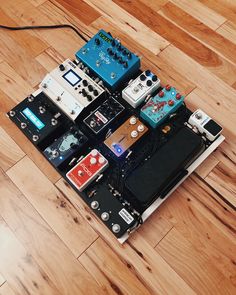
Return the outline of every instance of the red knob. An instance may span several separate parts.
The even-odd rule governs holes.
[[[174,105],[174,101],[173,100],[169,100],[168,103],[169,106],[173,106]]]
[[[162,91],[160,91],[158,95],[160,96],[158,97],[163,97],[164,96],[164,92]]]
[[[181,94],[179,93],[176,94],[176,98],[177,100],[181,99]]]
[[[165,88],[168,92],[169,91],[171,90],[171,86],[170,85],[166,85]]]

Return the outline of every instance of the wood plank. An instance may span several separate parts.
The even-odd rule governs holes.
[[[14,141],[5,131],[1,126],[0,128],[0,168],[4,171],[8,170],[11,167],[22,158],[26,155]]]
[[[157,54],[170,44],[169,42],[159,35],[154,32],[144,24],[138,19],[133,17],[132,14],[129,14],[126,9],[122,9],[122,8],[111,1],[101,0],[99,2],[95,0],[85,0],[88,4],[96,9],[111,22],[119,27],[119,30],[124,32],[131,38],[139,41],[140,44],[145,48],[151,51],[155,54]]]
[[[158,13],[150,9],[150,8],[139,1],[135,1],[129,2],[125,1],[115,0],[114,2],[119,4],[123,8],[140,20],[154,31],[160,35],[197,62],[201,65],[209,69],[213,73],[217,76],[222,79],[230,85],[234,83],[236,78],[235,74],[235,70],[229,62],[225,59],[220,56],[215,52],[180,28]],[[229,71],[232,73],[232,77],[227,74]],[[155,19],[155,22],[152,20]]]
[[[0,270],[4,275],[8,282],[16,292],[16,294],[21,295],[29,295],[27,294],[35,295],[44,294],[51,295],[49,294],[57,295],[61,294],[54,284],[51,281],[44,271],[37,264],[31,255],[29,255],[22,245],[18,241],[2,219],[0,219],[0,258],[1,262],[0,266]]]
[[[4,60],[14,69],[15,73],[19,74],[26,82],[33,87],[40,83],[43,78],[46,74],[45,70],[33,57],[28,54],[26,50],[10,37],[6,31],[0,31],[1,45],[0,49],[0,53]]]
[[[128,294],[126,295],[141,294],[139,295],[151,294],[148,290],[148,286],[145,287],[140,279],[130,270],[129,265],[122,262],[119,258],[105,242],[100,238],[96,242],[83,253],[79,258],[79,260],[82,264],[93,277],[106,293],[111,295],[120,294]]]
[[[236,208],[236,174],[235,170],[232,170],[227,166],[223,163],[220,162],[209,174],[205,179],[207,183],[208,183],[229,202]]]
[[[215,154],[211,154],[195,171],[201,178],[205,179],[212,170],[219,162],[219,160],[213,155]]]
[[[192,75],[193,80],[203,89],[198,88],[194,89],[186,98],[186,101],[190,109],[194,110],[200,108],[206,111],[213,118],[220,124],[222,125],[224,129],[223,132],[226,136],[231,138],[233,143],[235,134],[236,136],[236,130],[232,129],[232,125],[236,124],[235,110],[236,102],[233,98],[236,92],[230,88],[225,87],[223,93],[222,89],[224,86],[224,84],[215,84],[217,83],[216,79],[214,82],[214,77],[210,76],[207,72],[203,71],[201,73],[202,77],[197,82],[194,78],[198,79],[197,76]],[[222,93],[223,97],[220,97],[221,93],[217,95],[218,100],[214,97],[214,93],[218,93],[218,91]],[[209,89],[210,82],[214,83],[212,85],[212,89]],[[205,77],[205,83],[204,80],[204,75]]]
[[[33,145],[11,121],[6,115],[7,112],[13,108],[16,104],[4,93],[0,90],[0,97],[1,95],[0,104],[0,124],[4,129],[13,139],[16,143],[23,151],[25,153],[33,160],[42,171],[46,174],[50,181],[55,182],[59,180],[60,179],[60,175],[59,174],[55,169],[38,151]],[[21,101],[23,98],[22,96]]]
[[[14,166],[6,172],[7,174],[16,185],[24,194],[29,201],[68,247],[76,257],[77,257],[98,237],[87,223],[64,196],[56,188],[29,158],[25,157]]]
[[[18,103],[21,101],[31,93],[33,92],[33,88],[19,75],[16,72],[10,65],[5,62],[1,62],[3,63],[0,63],[0,90],[1,90],[15,102]]]
[[[25,0],[9,0],[2,8],[5,13],[16,21],[18,25],[42,25],[46,24],[51,25],[62,22],[64,23],[65,18],[57,15],[55,18],[56,9],[52,9],[48,10],[45,3],[37,8]],[[84,42],[74,32],[69,29],[57,29],[55,30],[35,30],[38,36],[39,36],[47,43],[52,46],[56,45],[57,50],[62,56],[67,57],[72,57],[76,51]],[[16,4],[20,1],[19,5]],[[68,21],[65,22],[68,23]]]
[[[1,285],[0,291],[0,295],[16,295],[16,294],[10,287],[8,283],[5,283],[2,287]]]
[[[191,243],[186,239],[174,228],[168,234],[156,247],[155,249],[175,270],[192,288],[197,294],[235,294],[236,288],[230,284],[228,280],[223,278],[222,274],[215,268],[214,263],[211,263],[206,255],[204,255],[201,251],[197,251]]]
[[[191,5],[189,5],[189,0],[170,0],[170,1],[195,18],[213,30],[215,30],[219,27],[225,22],[227,21],[227,19],[218,13],[204,5],[197,0],[191,0]]]
[[[139,0],[143,3],[152,9],[152,10],[157,11],[163,7],[161,6],[163,6],[170,0]]]
[[[191,92],[196,86],[192,83],[185,77],[181,73],[181,71],[177,72],[173,66],[173,64],[167,62],[163,62],[160,58],[139,44],[133,39],[132,39],[126,34],[120,31],[118,27],[113,24],[109,19],[101,17],[95,22],[91,25],[97,30],[102,27],[106,30],[109,30],[115,36],[116,36],[122,40],[122,43],[133,51],[138,53],[142,58],[142,68],[151,70],[157,74],[161,81],[162,85],[170,84],[174,86],[185,95]]]
[[[236,231],[235,214],[234,209],[216,192],[198,177],[192,176],[188,180],[184,182],[172,196],[158,210],[158,215],[161,215],[165,219],[193,245],[195,249],[208,257],[208,259],[221,274],[230,281],[232,285],[236,286],[236,281],[234,259],[236,248],[235,229]]]
[[[52,47],[50,47],[47,49],[42,53],[36,57],[36,60],[49,72],[51,71],[59,65],[57,64],[59,64],[64,61],[64,58]]]
[[[227,19],[232,20],[230,21],[235,22],[236,5],[234,0],[226,0],[228,1],[222,0],[197,0],[199,1],[203,4],[215,11],[223,16]]]
[[[45,271],[48,277],[52,280],[63,295],[76,294],[104,294],[89,274],[80,264],[68,248],[50,227],[42,218],[33,206],[27,201],[25,197],[10,180],[9,178],[0,173],[0,201],[1,213],[4,219],[17,237],[27,250],[28,253],[33,256],[35,260]]]
[[[236,50],[236,45],[228,40],[193,17],[189,14],[184,11],[174,4],[169,2],[157,13],[159,13],[175,24],[182,28],[192,36],[200,41],[210,48],[218,54],[222,56],[235,65],[236,63],[236,58],[235,54]]]
[[[48,0],[28,0],[31,4],[37,7],[37,6],[41,5]]]
[[[216,31],[227,39],[234,43],[235,45],[236,43],[236,24],[230,21],[226,21],[221,27],[219,27]]]
[[[81,215],[86,218],[89,223],[100,235],[116,253],[142,282],[144,284],[149,287],[150,292],[156,294],[164,294],[168,293],[173,294],[195,294],[184,281],[180,276],[176,275],[165,261],[153,249],[143,236],[136,232],[133,236],[129,238],[129,242],[122,245],[119,244],[111,233],[105,227],[101,222],[77,195],[73,189],[62,178],[56,184],[60,189],[80,211]]]
[[[88,25],[99,17],[100,17],[100,13],[82,0],[70,0],[69,2],[65,0],[55,0],[51,1],[57,6],[57,5],[61,5],[62,6],[71,13],[79,19],[85,24]]]
[[[36,56],[43,52],[47,47],[48,49],[48,44],[46,43],[36,35],[34,31],[11,31],[7,30],[9,31],[3,31],[15,41],[23,48],[25,49],[30,56]],[[0,9],[0,13],[1,23],[8,26],[17,26],[17,23],[11,18],[4,13],[2,9]]]

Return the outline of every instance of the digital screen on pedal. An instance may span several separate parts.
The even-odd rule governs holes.
[[[44,127],[45,127],[45,125],[32,111],[28,108],[26,108],[22,111],[23,113],[27,118],[28,119],[40,130]]]
[[[63,77],[67,82],[73,86],[74,86],[80,82],[81,81],[81,77],[74,72],[73,70],[69,70],[68,72],[63,75]]]

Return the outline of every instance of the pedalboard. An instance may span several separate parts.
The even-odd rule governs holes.
[[[45,77],[40,85],[40,87],[45,94],[73,121],[79,116],[82,111],[97,99],[105,94],[105,90],[74,63],[71,60],[67,59]]]
[[[117,89],[121,84],[127,81],[134,75],[137,73],[140,67],[140,58],[129,50],[124,46],[123,46],[119,40],[114,38],[109,34],[103,30],[100,30],[97,34],[88,41],[76,54],[77,59],[100,77],[104,82],[105,86],[113,91]]]
[[[202,134],[206,136],[206,138],[210,140],[210,141],[214,141],[221,133],[223,128],[210,117],[205,113],[202,110],[198,109],[191,115],[188,121],[188,123],[194,127],[196,127],[198,131]]]
[[[66,174],[66,176],[73,184],[79,191],[82,191],[102,173],[108,166],[109,165],[107,160],[98,150],[94,149],[84,158]]]
[[[72,158],[73,157],[79,153],[81,153],[82,149],[85,145],[87,143],[88,139],[81,131],[78,127],[74,126],[71,126],[68,131],[58,138],[49,146],[43,152],[46,157],[55,167],[59,167],[61,165],[65,163],[68,163]]]
[[[183,96],[179,93],[177,91],[174,87],[168,85],[155,96],[150,98],[146,104],[142,107],[140,112],[140,116],[154,128],[156,128],[182,105],[184,100],[184,96]]]
[[[105,145],[118,157],[122,156],[122,155],[142,137],[147,133],[148,129],[137,117],[133,116],[126,121],[113,133],[104,141]]]
[[[109,126],[112,121],[116,118],[123,112],[124,108],[116,99],[111,96],[111,97],[104,102],[87,117],[83,120],[84,123],[96,134],[97,134],[104,130],[105,127]]]
[[[120,40],[112,37],[110,33],[101,30],[76,53],[77,60],[73,61],[67,59],[47,75],[40,84],[39,89],[29,96],[7,113],[9,117],[53,166],[101,221],[116,237],[122,243],[127,239],[129,234],[137,229],[181,183],[224,140],[221,126],[200,109],[192,113],[184,102],[184,97],[175,88],[168,85],[163,87],[157,75],[149,70],[140,70],[140,58],[121,44]]]
[[[147,70],[140,74],[135,80],[131,80],[131,81],[127,87],[122,91],[122,98],[128,102],[132,107],[136,108],[150,95],[156,90],[160,87],[160,79],[153,73],[149,70]]]

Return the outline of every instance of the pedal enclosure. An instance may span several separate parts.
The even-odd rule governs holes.
[[[42,91],[38,91],[25,99],[12,109],[8,114],[11,119],[21,130],[28,138],[33,144],[42,148],[47,146],[56,136],[61,134],[64,132],[63,125],[65,121],[65,116],[50,100]]]
[[[74,126],[71,126],[68,131],[58,138],[49,146],[43,152],[47,159],[56,167],[58,167],[63,164],[68,162],[74,156],[82,152],[82,149],[85,145],[88,140],[88,139],[81,131],[78,127]]]
[[[142,107],[140,112],[140,116],[154,128],[156,128],[166,119],[172,114],[182,105],[184,100],[184,96],[183,96],[177,92],[177,91],[174,87],[170,87],[168,86],[161,91],[155,96],[150,98],[150,100]]]
[[[71,120],[75,121],[84,109],[85,109],[92,103],[100,97],[105,95],[105,90],[100,86],[90,77],[77,66],[71,60],[67,59],[63,63],[48,74],[46,76],[40,84],[40,87],[42,90]]]
[[[127,81],[136,73],[137,73],[140,67],[140,58],[129,50],[124,46],[116,39],[103,30],[100,30],[97,34],[86,43],[76,54],[77,59],[92,70],[97,75],[104,81],[106,87],[114,91],[119,86],[126,81]]]

